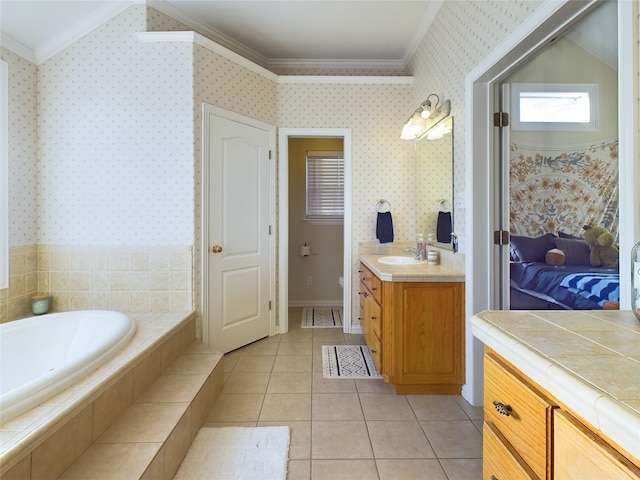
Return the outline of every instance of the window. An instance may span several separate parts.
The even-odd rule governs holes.
[[[325,221],[329,223],[338,223],[337,220],[343,221],[344,213],[344,155],[342,151],[308,151],[306,157],[306,219],[310,221]]]
[[[512,130],[553,130],[576,131],[598,131],[598,84],[512,84],[511,88],[512,124]]]

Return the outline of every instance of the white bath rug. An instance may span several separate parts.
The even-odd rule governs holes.
[[[381,378],[374,364],[369,348],[365,345],[336,345],[334,346],[322,346],[323,364],[323,378]]]
[[[304,328],[343,328],[342,319],[343,313],[342,308],[310,308],[303,308],[301,327]]]
[[[288,425],[274,427],[228,427],[220,428],[204,427],[199,430],[180,467],[173,480],[245,480],[249,479],[286,480],[290,434]]]

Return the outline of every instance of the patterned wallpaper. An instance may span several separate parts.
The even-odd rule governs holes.
[[[8,146],[9,168],[9,242],[11,246],[23,246],[37,244],[38,181],[37,146],[37,104],[36,100],[37,66],[6,49],[1,48],[1,57],[8,63],[9,77],[9,141]]]
[[[465,104],[465,76],[519,25],[543,3],[541,0],[475,0],[471,1],[445,1],[438,14],[418,48],[408,67],[408,73],[414,76],[414,94],[413,103],[416,107],[431,93],[436,93],[442,98],[450,99],[455,122],[454,143],[454,190],[456,196],[465,189]],[[455,200],[454,231],[461,236],[465,236],[465,209]]]
[[[39,202],[39,243],[48,244],[81,245],[189,245],[193,243],[193,191],[194,187],[192,105],[192,77],[191,46],[180,44],[144,44],[137,39],[135,32],[144,30],[146,23],[145,6],[136,4],[39,66],[38,85],[40,125]]]

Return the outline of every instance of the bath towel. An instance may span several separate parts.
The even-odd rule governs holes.
[[[437,241],[441,243],[451,243],[452,223],[452,217],[451,212],[439,212],[437,219]]]
[[[390,212],[378,212],[377,215],[376,236],[380,243],[389,243],[393,242],[394,237],[392,217]]]

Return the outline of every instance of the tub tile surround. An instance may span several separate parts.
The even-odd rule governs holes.
[[[91,309],[102,309],[129,312],[191,311],[193,307],[193,248],[189,246],[78,246],[33,245],[10,248],[10,284],[8,289],[0,290],[0,323],[31,316],[31,297],[38,292],[52,294],[51,312]]]
[[[148,450],[148,461],[142,468],[140,477],[146,471],[150,478],[166,478],[164,472],[177,467],[197,430],[204,420],[214,398],[222,384],[222,356],[195,339],[196,313],[164,313],[131,314],[137,326],[136,334],[128,345],[110,361],[78,383],[34,409],[0,427],[0,471],[3,478],[56,478],[69,468],[68,478],[86,478],[87,469],[96,466],[93,459],[104,459],[106,455],[117,455],[119,465],[122,455],[138,458],[131,454],[138,449]],[[171,428],[165,422],[163,428],[140,426],[136,429],[126,419],[143,409],[147,412],[138,419],[159,416],[176,420]],[[74,477],[74,471],[85,472]]]

